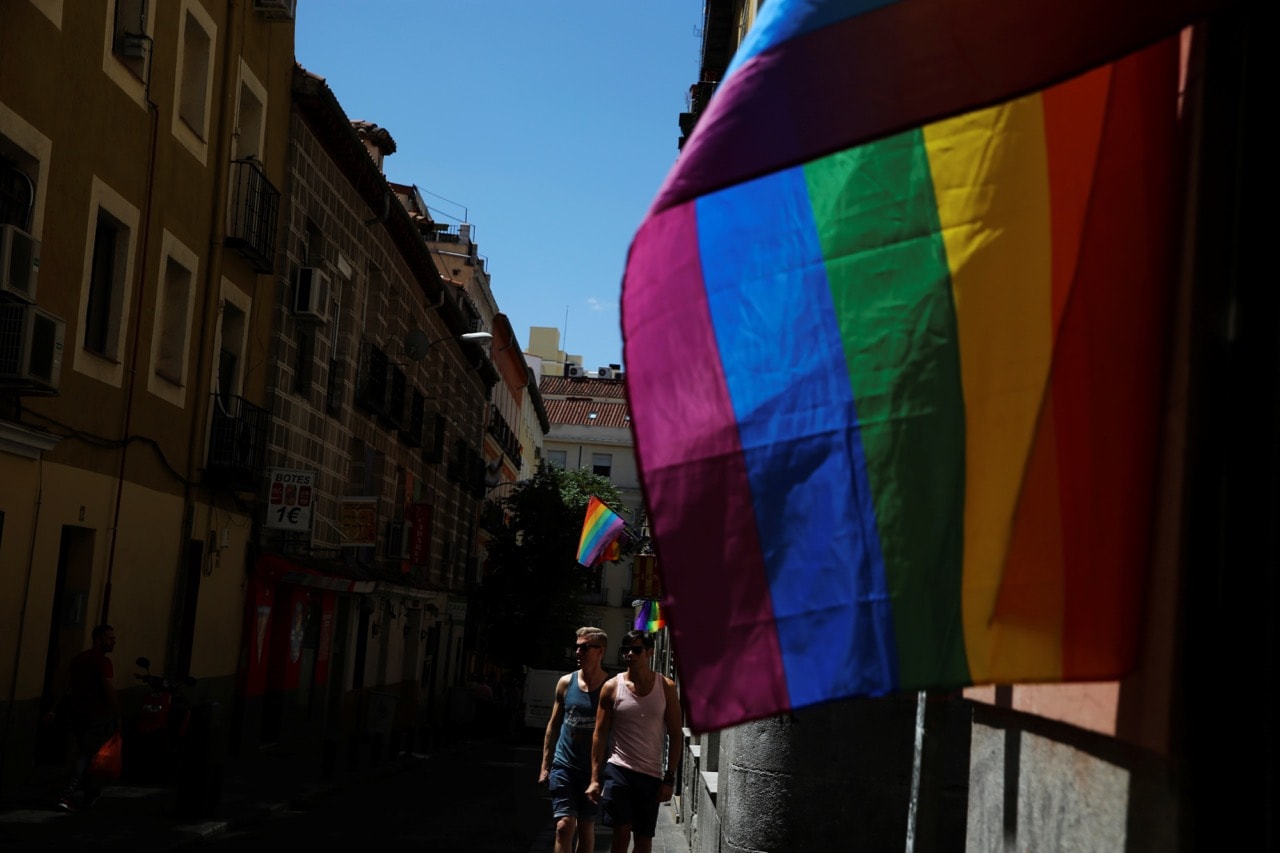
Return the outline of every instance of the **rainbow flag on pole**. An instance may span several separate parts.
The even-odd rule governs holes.
[[[1171,33],[1213,2],[1069,3],[773,0],[764,10],[634,239],[623,283],[623,323],[633,426],[691,725],[700,732],[840,697],[995,682],[1105,679],[1124,673],[1134,662],[1152,508],[1177,226],[1177,43],[1166,41],[1040,91],[1035,90]],[[1014,95],[1022,97],[904,131],[906,127]]]
[[[648,633],[656,632],[666,625],[659,602],[655,600],[644,600],[641,605],[634,621],[634,629]]]
[[[593,495],[589,501],[586,512],[578,550],[577,561],[584,566],[593,566],[603,558],[616,560],[619,552],[618,541],[625,528],[624,519]]]

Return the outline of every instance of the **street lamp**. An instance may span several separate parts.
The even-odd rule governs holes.
[[[526,480],[502,481],[492,485],[487,485],[485,491],[485,496],[487,500],[491,493],[501,488],[518,486],[527,484],[531,480],[525,479]]]
[[[414,330],[406,336],[401,348],[404,355],[412,361],[419,361],[426,355],[429,349],[435,345],[448,340],[468,341],[478,343],[491,341],[493,337],[492,333],[484,331],[465,333],[457,336],[449,335],[433,340],[429,339],[426,333],[421,330]]]

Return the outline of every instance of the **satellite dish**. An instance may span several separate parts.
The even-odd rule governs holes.
[[[417,361],[423,358],[429,345],[429,340],[425,332],[421,330],[412,330],[405,338],[403,347],[404,353],[410,360]]]

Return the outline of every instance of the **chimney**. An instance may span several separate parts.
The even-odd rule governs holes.
[[[351,124],[379,171],[383,173],[383,162],[386,156],[396,152],[396,144],[388,131],[373,123],[361,120],[352,120]]]

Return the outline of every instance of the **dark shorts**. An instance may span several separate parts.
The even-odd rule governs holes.
[[[553,818],[574,817],[583,822],[595,822],[598,807],[588,799],[585,792],[590,783],[590,772],[554,766],[548,777],[550,793],[553,805]]]
[[[635,772],[610,762],[604,767],[602,798],[601,804],[603,824],[610,827],[630,826],[634,836],[654,838],[659,805],[658,797],[662,779]]]

